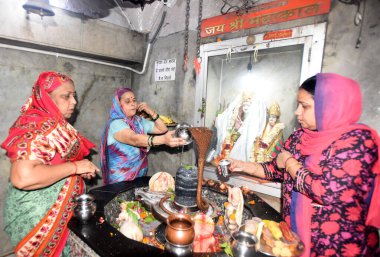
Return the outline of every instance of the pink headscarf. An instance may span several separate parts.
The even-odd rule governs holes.
[[[120,88],[117,88],[115,92],[115,93],[117,96],[120,101],[121,96],[125,93],[128,92],[134,92],[129,88],[124,87]]]
[[[355,81],[346,77],[331,73],[319,73],[316,77],[316,85],[314,98],[315,102],[315,111],[317,131],[313,131],[306,129],[301,139],[301,154],[308,156],[306,165],[310,172],[317,174],[322,174],[321,168],[318,164],[322,151],[345,133],[357,129],[369,130],[378,147],[380,147],[380,140],[376,131],[363,124],[358,124],[362,111],[362,98],[359,84]],[[298,231],[305,244],[307,249],[310,249],[311,230],[306,228],[310,228],[311,214],[311,199],[301,194],[298,194],[296,204],[301,206],[296,214],[297,219],[297,226],[303,227],[302,231]],[[379,213],[380,207],[380,162],[380,150],[378,150],[379,157],[372,170],[376,175],[373,192],[366,224],[380,228],[380,217]],[[306,250],[305,253],[310,253]]]

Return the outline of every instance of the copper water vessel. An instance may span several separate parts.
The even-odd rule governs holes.
[[[167,226],[165,232],[166,240],[173,244],[178,245],[188,245],[192,243],[194,239],[195,235],[194,228],[194,224],[192,220],[191,219],[190,215],[186,214],[179,213],[175,213],[168,216],[167,221]]]

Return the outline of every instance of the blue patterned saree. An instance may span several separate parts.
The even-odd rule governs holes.
[[[105,129],[102,136],[100,159],[100,163],[102,170],[104,183],[105,185],[123,181],[130,181],[138,177],[144,176],[147,172],[148,168],[148,158],[147,160],[148,149],[144,147],[137,147],[122,143],[116,140],[112,143],[108,144],[108,138],[111,123],[116,120],[122,120],[133,131],[138,134],[145,134],[142,117],[135,115],[130,119],[124,113],[121,107],[118,96],[115,94],[113,101],[113,103]]]

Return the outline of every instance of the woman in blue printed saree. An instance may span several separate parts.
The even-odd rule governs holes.
[[[187,142],[180,138],[174,137],[174,131],[169,131],[163,121],[159,119],[159,115],[149,106],[145,102],[137,103],[135,96],[131,89],[127,88],[120,88],[116,90],[109,116],[102,138],[101,147],[101,167],[103,174],[104,184],[110,184],[123,181],[129,181],[133,180],[137,177],[145,176],[148,170],[148,161],[147,157],[149,148],[164,144],[174,148],[183,145]],[[144,112],[150,116],[151,120],[146,119],[136,114],[138,112]]]
[[[21,114],[9,130],[9,135],[1,145],[7,152],[8,157],[12,163],[4,213],[4,229],[9,236],[17,256],[69,256],[69,248],[66,244],[68,233],[67,224],[71,217],[74,205],[73,198],[84,191],[83,178],[92,178],[99,169],[91,162],[84,158],[95,145],[81,135],[65,120],[71,117],[76,104],[75,95],[75,88],[72,80],[67,76],[54,72],[42,72],[33,88],[31,96],[21,110]]]

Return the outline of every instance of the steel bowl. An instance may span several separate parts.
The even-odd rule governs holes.
[[[175,136],[184,139],[186,141],[186,145],[187,145],[193,142],[191,134],[188,128],[192,127],[190,125],[186,123],[181,123],[183,124],[178,124],[175,128]]]
[[[231,245],[232,251],[235,257],[248,257],[255,256],[256,252],[256,246],[257,240],[256,236],[253,235],[244,231],[243,231],[237,230],[239,231],[235,231],[232,235],[232,243]]]
[[[82,195],[75,197],[75,199],[76,205],[74,209],[73,216],[77,218],[81,223],[85,224],[94,214],[96,210],[96,203],[94,202],[95,198],[94,196],[87,194],[82,194]]]
[[[75,197],[74,200],[77,204],[79,204],[89,202],[93,202],[95,200],[95,196],[94,196],[91,194],[82,194],[80,195]]]
[[[94,203],[93,202],[90,206],[86,207],[78,206],[74,208],[74,212],[73,214],[77,219],[81,221],[81,223],[86,224],[89,219],[93,216],[96,210],[96,204]]]
[[[165,244],[165,251],[170,255],[168,256],[179,257],[192,257],[193,255],[193,246],[192,244],[186,245],[177,245],[173,244],[168,241]]]

